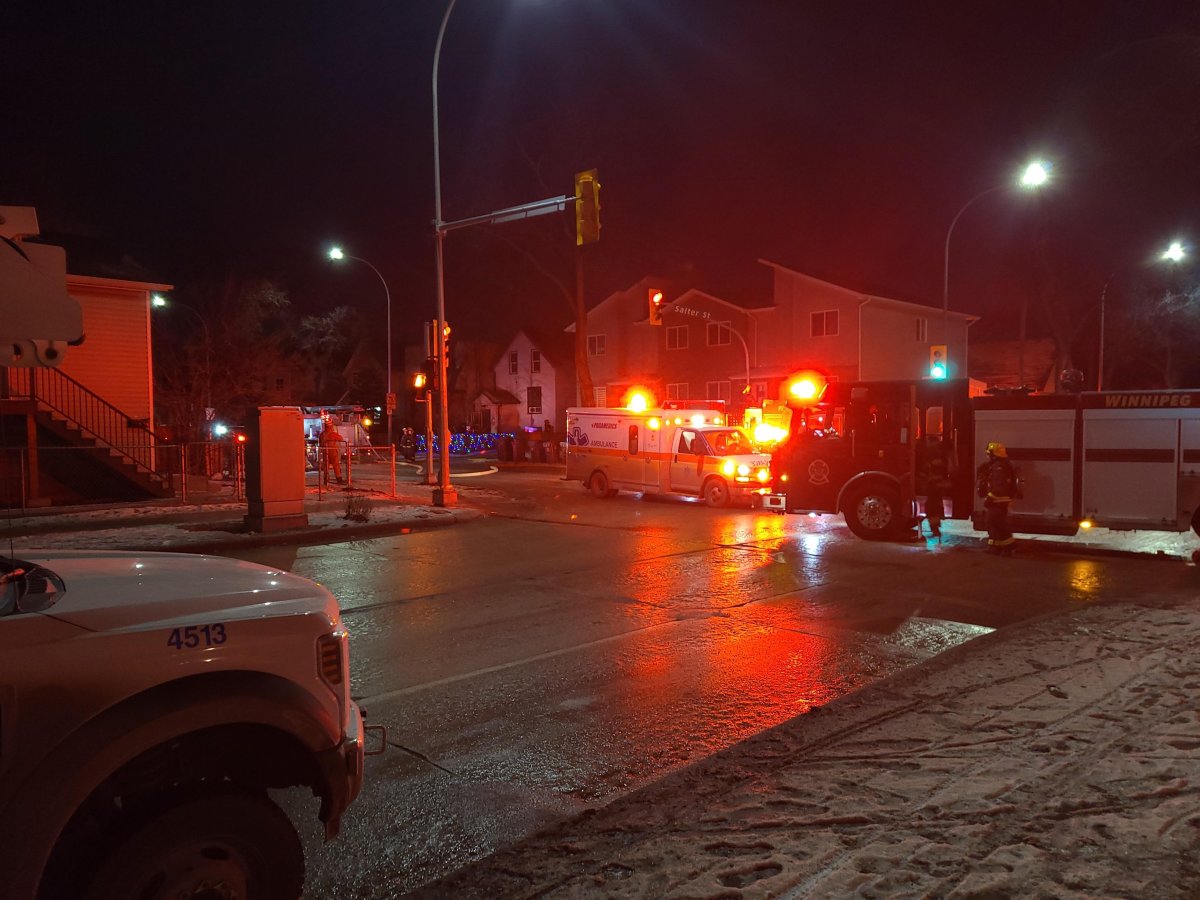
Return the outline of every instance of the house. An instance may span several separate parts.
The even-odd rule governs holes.
[[[553,431],[562,431],[565,427],[565,409],[575,403],[575,373],[571,340],[563,337],[551,338],[523,330],[518,332],[501,352],[493,367],[495,386],[482,388],[475,396],[473,419],[478,431],[504,433],[519,429],[534,430],[541,429],[547,421]]]
[[[67,293],[80,304],[86,340],[66,353],[59,365],[49,368],[5,367],[0,374],[0,505],[28,506],[138,499],[171,494],[170,461],[159,449],[155,432],[150,325],[151,294],[172,286],[131,278],[77,274],[69,271],[71,260],[57,247],[36,241],[36,228],[25,227],[20,234],[5,234],[11,249],[32,260],[58,259],[56,278],[63,277]],[[16,208],[26,213],[26,221],[37,223],[32,209]],[[20,289],[10,284],[0,286],[6,291]]]
[[[963,372],[968,327],[978,318],[840,286],[762,259],[772,274],[771,300],[734,301],[694,289],[680,289],[651,276],[605,298],[588,313],[588,362],[595,390],[595,405],[620,405],[632,386],[648,387],[658,400],[726,401],[731,413],[781,395],[791,374],[815,368],[831,380],[904,379],[928,377],[932,348],[947,346],[951,377]]]

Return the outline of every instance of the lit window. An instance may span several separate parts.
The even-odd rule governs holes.
[[[837,309],[811,313],[811,336],[815,337],[830,336],[835,336],[839,334],[839,322]]]
[[[688,327],[684,325],[670,326],[666,328],[666,346],[668,350],[688,349],[689,345]]]
[[[731,343],[731,337],[730,333],[729,322],[709,322],[707,325],[707,342],[708,346],[723,346]]]
[[[605,355],[605,335],[588,335],[588,356],[601,356]]]
[[[530,369],[531,373],[540,373],[541,369],[541,353],[537,350],[531,350],[531,364]]]
[[[510,351],[508,367],[510,375],[514,375],[519,373],[519,356],[517,351]]]
[[[593,389],[594,400],[595,406],[602,408],[607,405],[607,386],[600,386]]]

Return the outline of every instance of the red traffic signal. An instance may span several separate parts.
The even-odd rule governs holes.
[[[648,291],[648,320],[651,325],[662,325],[662,305],[664,298],[663,291],[651,287]]]

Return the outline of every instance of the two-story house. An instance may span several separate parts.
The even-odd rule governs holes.
[[[773,275],[770,301],[737,302],[693,289],[679,291],[661,279],[646,278],[606,298],[588,313],[588,358],[598,406],[622,404],[625,393],[634,385],[649,388],[659,400],[723,400],[733,412],[768,398],[778,398],[789,376],[802,369],[816,369],[832,380],[908,379],[928,376],[931,347],[947,345],[952,377],[965,370],[967,331],[976,317],[845,288],[765,260]],[[654,324],[654,294],[662,292],[660,324]]]
[[[479,431],[508,432],[520,429],[541,429],[547,421],[554,431],[565,429],[565,409],[575,403],[575,373],[571,340],[560,336],[553,338],[522,330],[518,332],[501,352],[494,366],[494,388],[481,389],[474,401],[474,420]]]

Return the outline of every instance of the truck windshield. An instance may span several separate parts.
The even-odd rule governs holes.
[[[710,431],[705,434],[707,440],[715,455],[719,456],[740,455],[754,452],[752,444],[748,437],[738,430],[734,429],[716,431]]]

